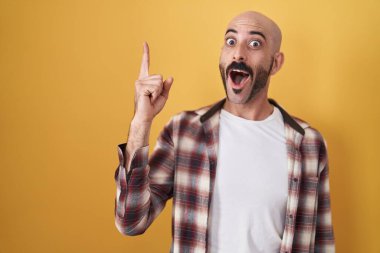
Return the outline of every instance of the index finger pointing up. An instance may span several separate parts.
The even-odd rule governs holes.
[[[140,71],[139,78],[140,79],[147,77],[149,74],[149,63],[150,59],[149,52],[149,47],[147,43],[148,42],[144,42],[143,49],[143,53],[141,65]]]

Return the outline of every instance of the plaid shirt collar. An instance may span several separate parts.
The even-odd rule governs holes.
[[[302,126],[295,121],[275,100],[271,98],[268,98],[269,103],[270,103],[278,108],[282,114],[285,123],[301,134],[303,135],[305,134],[305,130],[304,130],[308,125],[307,123],[303,122]],[[203,123],[212,117],[223,108],[223,106],[226,100],[226,98],[223,99],[216,103],[207,111],[201,116],[200,121]],[[198,109],[197,113],[200,114],[204,111]]]

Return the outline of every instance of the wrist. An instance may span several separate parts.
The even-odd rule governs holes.
[[[152,124],[152,120],[144,119],[140,118],[135,116],[135,118],[134,116],[131,122],[131,126],[139,128],[144,127],[142,128],[150,127]]]

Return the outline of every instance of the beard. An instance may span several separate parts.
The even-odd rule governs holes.
[[[235,68],[247,71],[249,73],[252,80],[250,86],[251,84],[251,92],[247,98],[242,104],[248,103],[250,101],[265,87],[269,78],[274,62],[273,56],[271,63],[268,69],[266,69],[262,66],[256,66],[256,72],[254,75],[252,68],[251,68],[243,62],[232,62],[226,69],[219,63],[219,68],[225,91],[227,97],[228,99],[227,85],[227,81],[228,77],[225,77],[231,68]],[[234,94],[238,94],[243,90],[239,89],[233,89]]]

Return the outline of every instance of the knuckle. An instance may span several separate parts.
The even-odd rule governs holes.
[[[160,74],[155,74],[151,76],[153,79],[157,79],[162,80],[163,78],[164,77]]]
[[[154,86],[158,87],[159,88],[163,85],[162,81],[158,80],[155,82],[154,81]]]
[[[160,89],[162,85],[162,82],[158,80],[154,82],[152,82],[152,86],[156,89]]]

